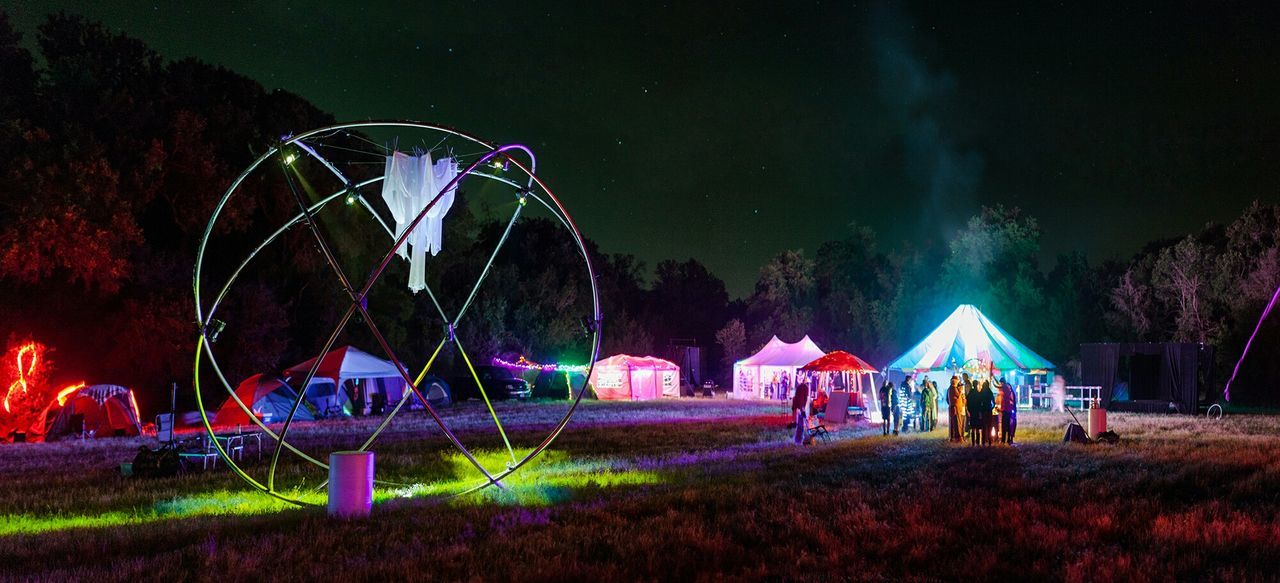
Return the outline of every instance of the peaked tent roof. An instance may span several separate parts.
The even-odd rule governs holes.
[[[786,343],[782,341],[775,335],[762,349],[755,354],[736,363],[736,365],[747,366],[789,366],[798,367],[803,366],[826,354],[807,335],[799,341],[794,343]]]
[[[839,350],[828,353],[800,368],[803,370],[825,372],[854,372],[861,373],[878,372],[875,368],[855,355],[845,351]]]
[[[648,356],[640,357],[623,354],[619,354],[604,359],[598,360],[596,364],[597,367],[606,366],[629,366],[635,368],[640,368],[662,370],[677,370],[680,368],[674,363],[664,359]]]
[[[330,379],[336,384],[341,384],[342,380],[353,378],[373,378],[402,377],[393,363],[373,356],[357,348],[350,346],[345,346],[333,350],[325,355],[315,375],[318,379]],[[287,369],[285,373],[294,378],[303,378],[315,361],[315,357]]]
[[[891,363],[888,368],[892,370],[907,371],[942,370],[955,366],[963,366],[966,362],[975,358],[999,370],[1040,370],[1056,368],[1053,364],[1015,339],[989,319],[973,305],[962,304],[920,343]]]

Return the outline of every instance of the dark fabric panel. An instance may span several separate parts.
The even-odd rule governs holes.
[[[1181,359],[1182,353],[1182,344],[1164,344],[1162,352],[1160,388],[1160,398],[1175,402],[1180,401],[1180,397],[1182,381],[1181,371],[1183,364]]]
[[[1200,402],[1201,382],[1210,383],[1211,379],[1207,376],[1212,366],[1212,348],[1193,343],[1129,343],[1121,344],[1099,343],[1081,345],[1082,384],[1100,386],[1104,406],[1111,407],[1114,387],[1119,375],[1125,375],[1132,371],[1118,371],[1120,360],[1138,355],[1160,356],[1158,397],[1165,405],[1163,409],[1154,401],[1116,405],[1118,409],[1141,410],[1145,411],[1166,410],[1172,404],[1180,413],[1196,414]]]
[[[1175,399],[1180,402],[1181,412],[1192,414],[1197,413],[1199,401],[1198,368],[1200,345],[1188,343],[1182,345],[1180,357],[1180,368],[1181,388]]]
[[[1101,399],[1104,407],[1110,404],[1116,377],[1116,373],[1121,345],[1113,344],[1081,344],[1081,369],[1082,383],[1087,386],[1101,386]]]

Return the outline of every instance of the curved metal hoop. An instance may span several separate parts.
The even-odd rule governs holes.
[[[317,237],[321,248],[350,297],[351,304],[338,322],[303,382],[304,387],[309,383],[320,363],[357,311],[362,315],[387,356],[395,365],[411,391],[449,440],[486,480],[458,495],[466,494],[496,484],[541,454],[563,431],[581,401],[584,392],[580,392],[546,438],[519,460],[514,457],[501,472],[490,473],[452,432],[417,387],[422,377],[413,378],[376,328],[362,301],[382,275],[415,226],[422,221],[435,203],[467,177],[474,175],[520,188],[516,181],[477,171],[486,163],[500,156],[504,163],[514,165],[529,178],[521,193],[542,205],[568,230],[584,261],[591,290],[593,323],[588,378],[599,354],[602,313],[594,268],[578,228],[558,198],[536,174],[536,158],[528,148],[517,144],[498,146],[452,128],[417,122],[396,120],[346,123],[315,129],[287,139],[264,153],[233,181],[216,206],[199,244],[193,279],[194,302],[199,331],[193,368],[193,382],[198,409],[211,442],[229,467],[250,486],[276,498],[299,505],[310,504],[281,492],[275,487],[274,478],[282,449],[287,449],[315,466],[327,468],[325,463],[310,456],[288,443],[287,433],[305,393],[299,395],[278,433],[266,426],[237,395],[222,370],[212,349],[209,331],[214,315],[236,280],[261,251],[294,225],[305,223]],[[351,183],[340,171],[305,142],[308,138],[333,135],[342,131],[371,127],[397,127],[429,130],[459,137],[485,148],[484,154],[470,164],[433,199],[397,237],[359,193],[359,189],[380,181],[382,177]],[[202,303],[201,292],[204,258],[213,229],[227,203],[247,178],[264,163],[292,146],[297,146],[318,160],[344,184],[343,188],[309,206],[299,199],[299,213],[256,246],[231,274],[206,312]],[[311,217],[344,194],[355,194],[367,212],[374,217],[395,242],[358,292],[337,265],[323,237],[315,228]],[[205,408],[200,381],[202,362],[205,358],[228,395],[258,428],[277,442],[265,484],[249,475],[214,438],[214,430]],[[405,403],[404,399],[386,416],[360,449],[368,449]],[[451,323],[432,294],[432,300],[448,324],[452,324],[465,313],[465,306]],[[510,154],[521,153],[530,158],[527,167]],[[474,297],[488,270],[487,266],[471,292]],[[535,191],[535,187],[545,193],[545,199]]]

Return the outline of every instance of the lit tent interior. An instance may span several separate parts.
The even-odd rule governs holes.
[[[679,367],[673,362],[654,357],[639,357],[623,354],[618,354],[598,361],[593,369],[589,382],[600,400],[647,400],[679,396]]]
[[[756,354],[733,364],[734,385],[733,397],[740,399],[765,399],[780,400],[787,399],[795,380],[797,369],[824,356],[825,352],[807,335],[799,341],[794,343],[783,342],[776,335]]]
[[[1035,383],[1047,384],[1051,379],[1056,366],[1020,342],[988,318],[975,306],[963,303],[933,331],[914,347],[896,359],[887,367],[896,382],[908,373],[944,373],[931,379],[942,388],[946,387],[950,375],[967,371],[982,377],[991,374],[1006,377],[1011,384],[1021,387]],[[1020,401],[1024,400],[1025,388],[1020,390]]]

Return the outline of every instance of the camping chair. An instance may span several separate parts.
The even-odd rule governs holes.
[[[171,444],[174,440],[173,414],[162,414],[156,416],[155,421],[157,439],[162,445],[167,444]]]
[[[829,433],[823,424],[822,419],[815,415],[807,417],[806,440],[812,440],[819,437],[825,442],[829,440]]]

